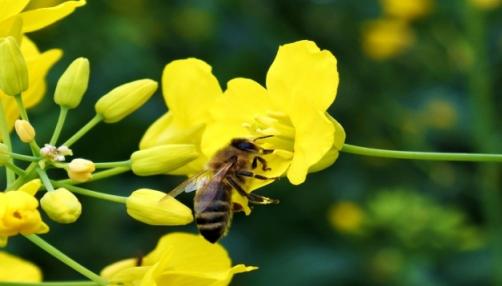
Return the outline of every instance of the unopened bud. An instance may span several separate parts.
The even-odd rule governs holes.
[[[130,216],[139,221],[152,225],[184,225],[193,221],[193,216],[190,208],[189,208],[177,200],[173,197],[162,192],[150,189],[140,189],[135,191],[128,197],[126,202],[127,212]]]
[[[103,117],[104,122],[109,123],[113,123],[119,121],[141,107],[153,94],[157,89],[158,83],[149,79],[143,79],[127,83],[119,86],[109,92],[99,99],[95,106],[96,113]]]
[[[82,208],[81,204],[76,196],[65,188],[59,188],[53,191],[46,192],[40,201],[42,208],[51,219],[57,222],[65,224],[72,223],[76,221],[81,214]]]
[[[24,120],[19,120],[19,119],[15,121],[15,130],[21,141],[25,143],[30,143],[34,140],[35,136],[35,130],[31,124],[28,121]]]
[[[13,96],[20,94],[28,88],[28,73],[26,63],[15,37],[10,36],[0,39],[0,88],[5,94]]]
[[[92,174],[95,170],[95,166],[93,162],[89,160],[79,158],[71,161],[68,165],[68,167],[67,172],[70,179],[77,182],[85,182],[91,179],[92,178]]]
[[[10,158],[10,154],[8,148],[5,144],[1,143],[0,144],[0,166],[2,166],[9,162]]]
[[[181,167],[200,156],[195,146],[191,144],[167,144],[165,145],[161,145],[150,148],[137,151],[131,155],[131,169],[136,175],[145,176],[164,174]]]
[[[88,85],[90,69],[88,59],[80,57],[73,61],[59,79],[55,90],[54,101],[59,105],[70,109],[74,109],[80,104],[81,100],[87,89]]]

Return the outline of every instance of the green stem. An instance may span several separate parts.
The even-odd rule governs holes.
[[[19,160],[31,162],[39,160],[39,158],[32,156],[22,154],[14,153],[13,152],[9,154],[12,158]]]
[[[78,131],[61,145],[69,147],[72,145],[77,141],[89,131],[99,123],[102,121],[102,117],[100,115],[96,114],[91,120]]]
[[[113,168],[103,171],[94,173],[89,181],[86,181],[85,183],[102,179],[110,177],[124,173],[130,170],[130,168],[126,167],[115,167],[117,168]],[[76,182],[70,179],[64,179],[66,180],[61,180],[57,181],[57,183],[66,184],[70,184],[73,185],[82,183],[80,182]]]
[[[93,281],[99,285],[106,285],[107,281],[102,278],[101,277],[72,259],[62,252],[35,234],[29,235],[24,235],[26,238],[39,247],[71,268]]]
[[[14,164],[10,162],[7,162],[5,165],[6,167],[11,169],[13,171],[19,176],[24,176],[25,174],[24,170],[18,167]]]
[[[38,168],[36,170],[39,175],[40,179],[41,179],[43,184],[48,191],[54,191],[54,188],[47,174],[44,169]]]
[[[60,135],[66,119],[68,112],[68,108],[61,106],[59,116],[52,136],[49,144],[55,146]]]
[[[130,160],[126,160],[124,161],[108,162],[94,163],[95,167],[98,168],[108,168],[121,167],[125,167],[129,168],[131,164],[131,162]]]
[[[366,156],[400,159],[420,160],[443,161],[452,161],[475,162],[502,162],[502,154],[465,153],[432,152],[402,151],[364,147],[348,144],[345,143],[341,151],[342,152]]]
[[[126,203],[127,197],[120,196],[103,193],[83,188],[67,184],[61,183],[56,181],[52,181],[53,184],[58,187],[62,187],[67,189],[75,193],[100,199],[108,201],[117,203],[124,204]]]
[[[3,286],[97,286],[102,285],[96,282],[90,281],[66,281],[44,282],[33,283],[23,282],[6,282],[0,281],[0,285]]]

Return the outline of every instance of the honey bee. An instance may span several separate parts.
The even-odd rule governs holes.
[[[278,178],[267,177],[253,172],[260,164],[263,171],[271,171],[262,155],[270,154],[273,150],[263,148],[254,143],[258,140],[270,137],[271,136],[263,136],[252,140],[241,138],[232,139],[228,146],[218,151],[208,163],[205,169],[200,173],[191,177],[171,191],[168,195],[175,196],[183,192],[189,192],[196,191],[194,198],[194,210],[196,222],[199,231],[204,238],[210,242],[214,243],[227,233],[231,223],[233,212],[239,210],[237,206],[233,206],[231,199],[233,190],[248,198],[249,203],[258,205],[277,204],[278,200],[247,192],[244,187],[248,179],[252,178],[260,180],[274,180]]]

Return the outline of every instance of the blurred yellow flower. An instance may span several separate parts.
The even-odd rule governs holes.
[[[332,226],[336,229],[341,232],[348,233],[354,233],[360,230],[363,222],[364,216],[364,211],[356,204],[352,202],[346,201],[344,202],[339,202],[333,205],[329,210],[328,214],[328,218]]]
[[[5,192],[0,192],[0,246],[4,246],[7,242],[8,237],[20,234],[48,233],[49,228],[41,219],[40,213],[37,209],[39,205],[38,201],[34,196],[40,187],[41,185],[39,178],[22,185],[18,190]]]
[[[424,16],[429,13],[432,8],[433,4],[433,0],[380,0],[381,5],[383,10],[386,15],[398,18],[402,20],[413,20]]]
[[[502,4],[502,0],[470,0],[471,5],[482,10],[492,10],[497,8]]]
[[[27,283],[42,282],[42,274],[40,270],[37,266],[30,262],[5,252],[0,251],[0,281],[5,282],[23,282]]]
[[[251,271],[258,268],[240,264],[232,267],[231,261],[225,249],[221,245],[208,243],[202,236],[184,233],[172,233],[162,237],[159,241],[157,247],[140,261],[134,258],[122,260],[108,266],[101,271],[101,276],[109,281],[110,285],[162,286],[162,285],[221,286],[229,285],[234,274]]]
[[[398,20],[390,19],[377,19],[379,20],[368,21],[363,27],[363,32],[362,47],[365,54],[371,58],[378,60],[384,60],[396,56],[406,50],[414,43],[415,39],[414,33],[406,23]]]
[[[426,124],[432,127],[439,129],[447,129],[451,128],[455,126],[458,120],[458,112],[454,104],[448,100],[435,98],[427,102],[423,111],[421,117]]]

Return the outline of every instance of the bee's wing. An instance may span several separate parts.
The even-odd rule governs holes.
[[[205,170],[193,176],[192,176],[183,182],[168,193],[169,196],[175,197],[183,192],[192,192],[198,189],[199,189],[208,182],[211,176],[210,171],[206,170]]]
[[[196,213],[204,211],[214,200],[225,200],[226,194],[227,191],[231,191],[231,187],[224,182],[224,178],[226,177],[229,170],[233,165],[233,162],[229,162],[224,165],[203,185],[201,187],[196,194],[196,196],[199,199],[194,200],[194,208]],[[230,199],[230,197],[227,198]]]

